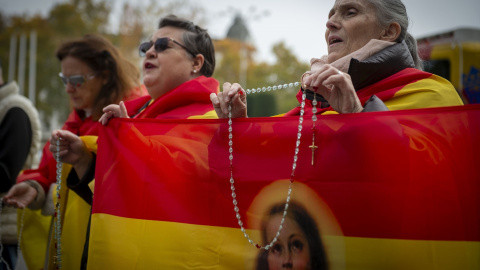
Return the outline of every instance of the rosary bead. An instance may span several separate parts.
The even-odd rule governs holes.
[[[296,144],[292,167],[292,171],[285,205],[281,222],[277,231],[276,236],[270,243],[265,246],[261,246],[254,242],[247,233],[245,229],[241,220],[240,210],[237,204],[235,189],[234,184],[233,171],[233,167],[232,163],[233,159],[233,139],[233,131],[231,115],[231,103],[228,108],[229,110],[229,119],[228,123],[229,127],[228,129],[229,133],[229,148],[230,172],[231,176],[230,180],[232,193],[232,201],[234,206],[234,210],[241,230],[244,234],[244,236],[248,241],[249,243],[258,248],[267,250],[272,247],[277,240],[283,227],[285,220],[286,215],[290,200],[294,179],[293,179],[296,167],[296,163],[298,160],[299,147],[300,143],[304,112],[306,96],[305,94],[302,94],[302,98],[300,114],[298,128]],[[247,94],[259,92],[269,90],[267,91],[291,87],[300,85],[296,82],[294,83],[286,84],[282,85],[265,87],[256,89],[247,89],[246,92]],[[314,113],[312,110],[314,116],[316,111]]]

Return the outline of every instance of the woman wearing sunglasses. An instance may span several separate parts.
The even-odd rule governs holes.
[[[189,21],[171,15],[162,19],[159,24],[159,29],[155,31],[149,41],[142,43],[139,47],[140,56],[145,57],[143,61],[143,80],[149,95],[125,103],[121,102],[106,106],[103,110],[105,114],[99,119],[104,125],[113,117],[124,117],[170,119],[201,118],[217,118],[216,114],[211,105],[209,94],[218,92],[218,82],[211,77],[214,71],[215,59],[213,43],[207,31]],[[78,194],[85,202],[91,205],[93,201],[93,194],[89,187],[94,177],[96,158],[96,144],[93,148],[85,138],[81,138],[66,130],[57,130],[52,133],[50,150],[54,153],[59,153],[62,162],[71,164],[73,168],[67,179],[67,186]],[[93,81],[97,76],[96,72],[84,72],[82,79],[86,82]],[[88,251],[84,250],[80,269],[86,266]],[[63,266],[67,264],[73,268],[78,268],[79,264],[68,262],[64,257]],[[70,83],[74,83],[82,78],[76,77],[69,77]],[[60,138],[60,151],[56,150],[56,141]],[[63,232],[67,226],[65,222]],[[88,243],[84,246],[88,248]]]
[[[218,81],[212,78],[215,66],[215,59],[213,43],[207,31],[186,20],[171,15],[162,19],[159,24],[159,28],[152,36],[150,41],[142,43],[139,47],[140,56],[145,57],[143,63],[143,77],[144,83],[150,95],[131,102],[127,102],[125,107],[122,101],[119,105],[111,104],[104,109],[105,113],[100,120],[105,126],[112,117],[155,118],[159,119],[174,118],[217,118],[216,114],[212,109],[208,96],[212,93],[218,93]]]
[[[102,108],[109,104],[140,97],[146,93],[143,87],[139,87],[140,83],[139,79],[140,75],[138,70],[134,65],[123,58],[113,44],[103,37],[95,35],[87,35],[79,39],[63,43],[56,52],[56,56],[60,62],[61,70],[59,75],[69,97],[73,110],[61,129],[77,138],[87,135],[97,135],[99,126],[98,120],[103,113]],[[17,184],[10,189],[3,201],[8,205],[22,208],[26,206],[32,209],[38,209],[51,200],[44,200],[51,184],[56,183],[56,162],[49,148],[51,142],[47,142],[43,150],[43,154],[38,169],[32,170],[25,170],[17,179]],[[22,249],[31,269],[38,269],[43,267],[43,262],[29,262],[28,253],[29,245],[22,245]],[[83,250],[84,236],[67,241],[76,244]],[[69,202],[74,200],[76,194],[69,194]],[[87,222],[89,212],[87,207]],[[25,227],[25,232],[29,229]],[[38,246],[32,248],[38,249]]]
[[[160,20],[159,28],[152,36],[150,41],[142,43],[139,47],[140,56],[145,57],[143,63],[143,79],[149,95],[123,103],[109,105],[103,109],[104,113],[99,120],[105,126],[112,117],[123,117],[169,119],[204,118],[217,118],[216,114],[211,105],[209,94],[218,92],[218,81],[211,77],[214,71],[215,59],[213,43],[207,31],[189,21],[177,17],[172,14]],[[95,163],[95,155],[91,153],[85,143],[70,132],[63,130],[57,130],[52,133],[51,144],[61,137],[59,153],[62,161],[73,165],[77,177],[75,181],[79,184],[87,184],[93,179]],[[84,199],[91,204],[92,200],[92,194],[88,192]],[[55,153],[57,152],[55,145],[51,145],[50,150]]]

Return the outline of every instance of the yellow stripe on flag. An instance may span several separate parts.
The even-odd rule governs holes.
[[[90,238],[89,261],[88,269],[253,269],[257,249],[248,243],[240,229],[156,221],[125,218],[104,214],[93,214],[92,223]],[[89,263],[95,261],[95,266]],[[252,236],[258,238],[258,234]]]
[[[105,214],[94,214],[92,218],[95,225],[91,227],[89,258],[88,269],[255,269],[256,257],[259,250],[249,244],[238,228],[229,228],[126,218]],[[356,237],[327,236],[323,235],[330,263],[330,269],[435,269],[439,270],[462,269],[480,269],[480,242],[454,241],[430,241],[362,238]],[[259,239],[259,232],[247,230],[253,239]]]
[[[345,237],[346,265],[346,269],[397,269],[422,270],[426,269],[445,270],[459,270],[480,269],[480,242],[456,241],[429,241],[413,240],[383,239],[352,237]]]

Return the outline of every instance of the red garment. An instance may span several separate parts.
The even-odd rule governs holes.
[[[47,140],[42,152],[42,157],[38,169],[26,170],[16,178],[18,183],[31,179],[36,180],[43,188],[47,192],[50,185],[56,182],[56,161],[49,149],[50,144]],[[90,135],[98,135],[98,132],[100,123],[97,121],[92,121],[91,117],[82,120],[76,111],[74,110],[69,116],[62,128],[63,130],[67,130],[79,136]],[[146,94],[145,88],[142,84],[142,86],[135,88],[127,98],[137,98]]]
[[[179,119],[188,118],[192,116],[201,115],[213,110],[210,98],[210,93],[218,93],[218,81],[210,77],[201,76],[184,83],[160,97],[147,107],[140,113],[137,116],[138,111],[152,98],[149,96],[142,97],[125,103],[129,116],[135,115],[135,118],[175,119]]]
[[[406,86],[417,81],[429,78],[432,74],[425,72],[412,68],[407,68],[390,76],[380,81],[362,89],[356,92],[363,106],[367,100],[374,94],[384,102],[394,97],[395,94]],[[300,107],[296,107],[290,111],[285,114],[285,116],[292,116],[300,114]],[[333,110],[331,106],[318,110],[318,114],[322,114],[326,111]],[[296,96],[299,102],[301,102],[303,92],[300,89]],[[307,108],[311,108],[312,104],[310,100],[307,100],[305,106]],[[305,110],[306,115],[312,110]]]

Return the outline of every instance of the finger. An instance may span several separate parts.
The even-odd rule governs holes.
[[[103,112],[113,111],[118,105],[115,104],[111,104],[107,106],[102,109]]]
[[[100,117],[99,121],[101,124],[105,126],[106,124],[107,126],[108,120],[108,116],[107,118],[106,114],[104,114]]]
[[[127,110],[125,105],[123,101],[120,101],[119,105],[120,107],[120,117],[123,118],[129,118]]]
[[[246,93],[244,89],[240,87],[236,92],[237,94],[238,92],[239,97],[242,99],[246,99]]]
[[[6,199],[6,198],[2,201],[3,203],[4,204],[8,206],[14,207],[16,206],[15,201],[14,199]]]
[[[26,208],[25,207],[25,204],[21,202],[17,202],[16,206],[17,204],[17,208],[22,209]]]
[[[310,85],[311,88],[317,88],[323,85],[324,84],[322,84],[325,79],[328,78],[328,73],[324,71],[321,73],[317,75],[319,76],[317,76],[311,80]],[[313,89],[316,90],[318,89]]]
[[[244,91],[242,87],[238,83],[234,83],[230,88],[228,92],[228,95],[231,100],[237,93],[243,93]]]
[[[229,102],[226,102],[225,99],[226,94],[223,92],[219,93],[218,94],[218,100],[220,104],[220,109],[223,115],[224,113],[224,115],[228,114],[228,106]]]
[[[69,149],[68,148],[66,149],[62,149],[58,151],[58,153],[60,157],[61,158],[62,158],[69,153]]]
[[[52,130],[50,142],[51,143],[53,144],[57,139],[58,141],[60,130],[54,130],[53,132]]]
[[[220,101],[218,95],[214,93],[211,93],[210,95],[210,99],[212,103],[212,105],[219,119],[220,118],[224,118],[224,115],[221,109]]]
[[[4,200],[5,205],[7,205],[11,207],[20,208],[22,208],[20,207],[24,205],[23,204],[14,199],[9,199],[5,201]]]
[[[113,112],[110,111],[102,115],[101,119],[99,119],[103,122],[101,122],[104,126],[108,124],[110,119],[113,118]]]
[[[50,146],[56,147],[59,140],[59,145],[66,145],[69,143],[65,141],[59,131],[54,131],[49,141],[50,142]]]
[[[330,75],[322,82],[322,85],[326,86],[327,88],[332,89],[334,85],[335,86],[338,87],[342,87],[346,85],[349,79],[348,77],[344,75],[345,74],[340,71],[336,70],[333,70],[329,71]]]
[[[52,132],[52,136],[54,140],[54,144],[56,145],[58,139],[60,141],[60,145],[68,145],[69,141],[72,137],[76,137],[76,135],[67,130],[63,130],[59,129]]]
[[[239,90],[233,97],[232,102],[233,105],[232,106],[242,105],[246,105],[246,95],[242,90],[244,89]]]
[[[215,109],[220,108],[220,102],[218,98],[217,94],[213,93],[210,94],[210,99],[212,103],[212,104]]]
[[[309,71],[305,72],[302,76],[300,82],[301,80],[301,84],[303,88],[306,88],[307,84],[308,86],[310,82],[310,79],[307,79],[310,77],[311,73],[311,71]]]
[[[225,82],[223,85],[223,91],[221,96],[223,97],[223,101],[228,102],[230,101],[230,97],[229,99],[228,94],[230,90],[230,89],[232,86],[232,84],[228,82]]]

